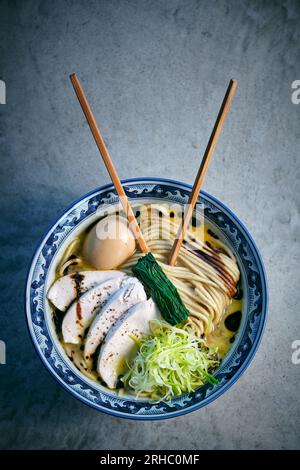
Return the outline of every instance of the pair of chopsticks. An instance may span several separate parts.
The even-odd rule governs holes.
[[[182,223],[180,226],[169,256],[168,264],[172,266],[176,263],[177,257],[187,229],[189,225],[197,199],[215,149],[226,117],[237,87],[237,80],[230,80],[227,90],[220,109],[213,129],[203,157],[187,204],[185,210]],[[127,197],[102,136],[88,101],[78,78],[75,73],[69,76],[91,131],[115,188],[120,200],[131,228],[132,229],[140,249],[144,253],[148,253],[150,250],[147,245],[144,238]]]

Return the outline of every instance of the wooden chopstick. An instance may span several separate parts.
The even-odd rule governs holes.
[[[71,74],[70,79],[89,126],[104,162],[115,188],[120,200],[131,228],[134,234],[138,244],[142,252],[146,253],[150,251],[147,246],[133,211],[112,161],[105,143],[84,91],[76,74]]]
[[[192,215],[194,207],[197,201],[200,190],[202,185],[211,159],[217,144],[220,134],[232,100],[236,91],[237,85],[237,80],[230,80],[230,81],[215,124],[205,151],[203,158],[194,183],[184,214],[182,223],[179,229],[169,256],[168,264],[172,266],[176,263],[177,257]]]

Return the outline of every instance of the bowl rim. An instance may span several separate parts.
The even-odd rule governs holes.
[[[268,315],[269,299],[269,291],[265,267],[259,250],[256,243],[247,228],[235,213],[217,198],[205,191],[201,190],[199,196],[202,195],[210,199],[227,212],[242,229],[248,238],[254,250],[261,268],[261,280],[265,297],[264,309],[261,313],[263,318],[250,352],[241,366],[233,377],[213,395],[195,404],[173,412],[167,415],[143,415],[129,414],[126,412],[114,411],[95,404],[81,396],[75,394],[73,390],[67,386],[63,380],[57,377],[51,369],[46,359],[39,349],[32,334],[30,326],[30,314],[31,312],[28,300],[30,293],[30,278],[36,257],[42,245],[47,238],[52,228],[57,225],[64,216],[68,212],[83,200],[100,191],[103,191],[113,187],[113,183],[108,183],[93,189],[72,201],[45,230],[42,237],[38,240],[37,245],[30,262],[26,277],[24,297],[24,306],[27,329],[37,355],[47,370],[60,386],[74,398],[88,406],[110,415],[124,419],[148,421],[149,420],[160,420],[169,419],[191,413],[210,404],[218,398],[237,382],[251,363],[260,345],[265,329]],[[151,181],[159,183],[168,183],[181,186],[188,190],[192,190],[192,185],[181,181],[170,178],[158,177],[135,177],[120,180],[122,184],[135,183]]]

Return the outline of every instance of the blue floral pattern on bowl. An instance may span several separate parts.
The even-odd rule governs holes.
[[[70,207],[49,230],[35,253],[28,276],[26,292],[26,309],[28,326],[35,348],[49,371],[66,390],[85,403],[99,410],[116,416],[137,419],[163,419],[185,414],[204,406],[214,400],[227,390],[240,376],[247,366],[257,350],[263,331],[267,313],[267,285],[263,264],[257,248],[249,233],[236,216],[220,202],[202,191],[198,202],[203,205],[205,216],[211,224],[220,230],[237,257],[243,281],[244,298],[243,321],[235,341],[230,351],[221,364],[216,374],[220,385],[207,384],[193,393],[184,395],[167,403],[153,403],[143,400],[136,400],[127,396],[120,396],[89,380],[73,367],[64,352],[58,348],[49,331],[45,311],[47,275],[53,258],[65,240],[75,228],[104,204],[117,204],[118,198],[112,185],[107,185],[84,196]],[[141,178],[122,181],[127,195],[133,202],[144,200],[167,201],[186,204],[192,187],[178,181],[154,178]]]

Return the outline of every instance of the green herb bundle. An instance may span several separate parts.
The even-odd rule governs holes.
[[[176,325],[184,321],[190,313],[183,303],[176,288],[163,271],[151,253],[147,253],[144,257],[140,258],[137,263],[132,269],[133,272],[143,284],[147,293],[156,303],[164,319],[172,325]]]

